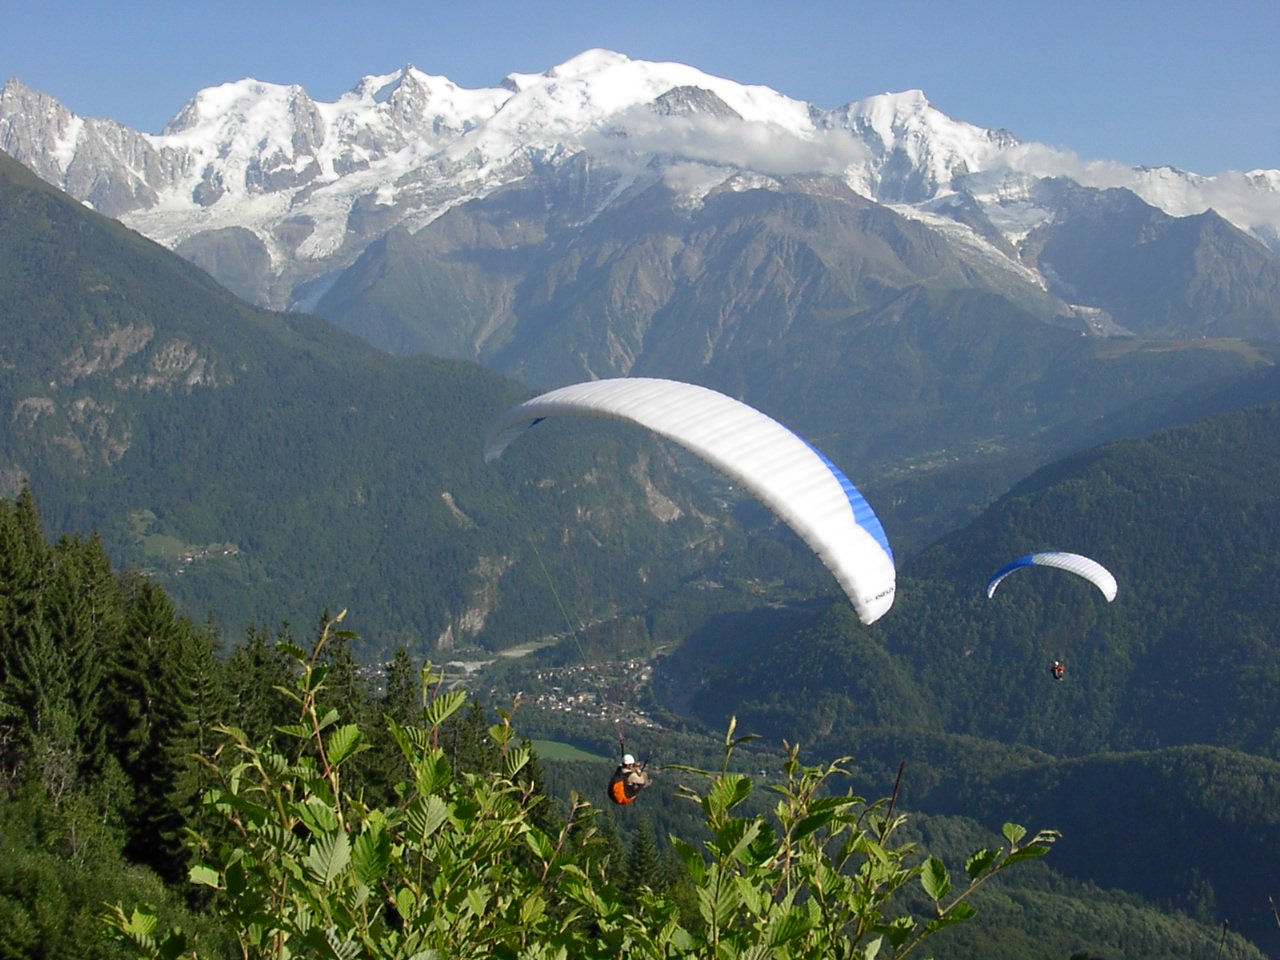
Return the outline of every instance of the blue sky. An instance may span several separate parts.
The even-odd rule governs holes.
[[[244,77],[302,85],[314,99],[332,101],[365,75],[391,72],[408,63],[468,87],[495,86],[508,72],[539,73],[587,49],[601,46],[637,59],[679,61],[740,82],[759,83],[826,109],[881,92],[918,88],[947,115],[1076,152],[1080,157],[1147,165],[1169,164],[1208,175],[1226,169],[1280,168],[1280,5],[1271,0],[1148,3],[1131,0],[928,2],[921,0],[755,2],[645,0],[637,3],[396,0],[224,0],[214,3],[185,0],[40,0],[6,0],[0,42],[0,80],[14,76],[83,115],[107,117],[155,134],[197,90]]]

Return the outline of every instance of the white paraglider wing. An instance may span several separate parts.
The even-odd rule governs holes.
[[[493,426],[485,447],[485,461],[496,459],[513,440],[547,417],[576,415],[622,420],[640,425],[685,447],[743,486],[776,513],[818,554],[848,595],[864,625],[874,622],[892,607],[896,580],[894,561],[886,535],[872,508],[847,478],[819,452],[783,425],[745,404],[708,388],[669,380],[645,378],[618,378],[581,383],[550,391],[507,410]]]
[[[1114,576],[1098,562],[1082,555],[1059,551],[1045,551],[1030,554],[1014,561],[999,570],[992,576],[987,585],[987,597],[991,598],[1002,581],[1017,570],[1033,566],[1047,566],[1065,570],[1082,577],[1094,584],[1103,594],[1109,602],[1114,600],[1117,594],[1117,583]]]

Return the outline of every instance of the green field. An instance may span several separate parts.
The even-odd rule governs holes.
[[[614,763],[610,758],[588,752],[569,744],[552,740],[533,740],[532,744],[539,758],[543,760],[587,760],[608,763]]]

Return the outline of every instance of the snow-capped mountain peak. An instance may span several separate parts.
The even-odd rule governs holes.
[[[794,173],[834,177],[866,197],[924,215],[954,194],[970,197],[1012,244],[1049,214],[1030,197],[1035,183],[1046,177],[1069,177],[1089,187],[1122,186],[1178,216],[1213,208],[1265,242],[1280,246],[1280,174],[1273,170],[1206,178],[1167,169],[1139,170],[1112,163],[1086,163],[1073,155],[949,117],[916,89],[868,97],[827,112],[766,87],[742,84],[678,63],[635,60],[614,51],[592,48],[541,73],[511,73],[495,87],[469,89],[408,64],[393,73],[367,75],[334,102],[315,102],[302,87],[245,79],[198,91],[160,135],[141,134],[108,120],[80,119],[56,101],[11,81],[0,95],[0,147],[57,185],[158,241],[176,247],[218,230],[248,231],[271,265],[272,306],[288,305],[300,283],[349,264],[368,243],[398,224],[415,230],[459,203],[516,182],[541,165],[580,154],[627,177],[663,175],[694,204],[717,184],[767,184]]]

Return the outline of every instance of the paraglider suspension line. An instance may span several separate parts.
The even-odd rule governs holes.
[[[584,664],[588,662],[584,649],[579,638],[579,632],[572,622],[557,590],[553,579],[550,574],[536,545],[530,537],[530,544],[547,581],[551,593],[564,620],[569,633],[572,638]]]

